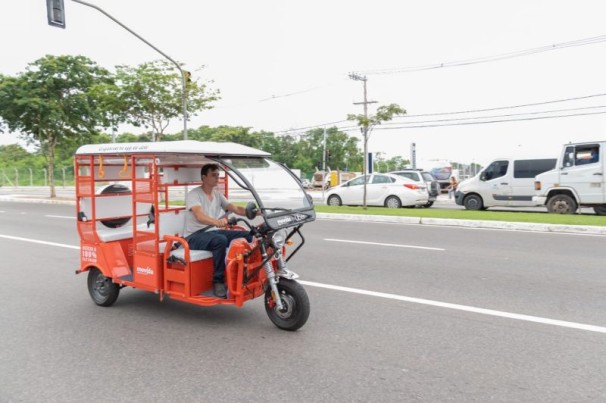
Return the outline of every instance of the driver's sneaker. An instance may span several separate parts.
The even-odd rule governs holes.
[[[216,297],[221,298],[226,298],[227,293],[226,288],[224,283],[214,283],[213,286],[213,292]]]

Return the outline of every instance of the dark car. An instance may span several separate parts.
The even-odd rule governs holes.
[[[403,169],[405,170],[393,171],[388,173],[402,176],[417,182],[426,184],[429,196],[429,199],[427,203],[424,207],[431,207],[437,198],[441,191],[440,185],[438,181],[428,172],[420,169]]]

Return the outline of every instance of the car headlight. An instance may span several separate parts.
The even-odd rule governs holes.
[[[282,248],[285,244],[287,236],[287,230],[283,229],[278,231],[272,236],[272,240],[276,248]]]

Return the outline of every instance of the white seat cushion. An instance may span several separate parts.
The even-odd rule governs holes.
[[[190,254],[191,262],[193,262],[209,258],[212,258],[212,254],[210,251],[202,250],[190,250]],[[173,256],[179,259],[185,260],[185,248],[180,248],[171,252],[171,256]]]

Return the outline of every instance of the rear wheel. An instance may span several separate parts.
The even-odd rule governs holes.
[[[283,306],[282,310],[279,309],[272,298],[271,288],[268,288],[265,294],[265,306],[266,312],[274,325],[283,330],[294,331],[302,327],[308,319],[310,311],[310,305],[308,296],[304,288],[297,281],[281,278],[277,286],[279,295]]]
[[[606,215],[606,205],[601,205],[599,206],[595,206],[593,207],[594,211],[597,215]]]
[[[342,204],[342,202],[339,196],[335,195],[330,195],[327,200],[327,204],[331,206],[341,206]]]
[[[483,201],[481,197],[479,195],[471,194],[473,195],[468,195],[464,200],[464,207],[469,210],[480,210],[484,209],[483,205]]]
[[[397,196],[389,196],[385,201],[384,205],[388,208],[399,208],[403,205],[402,204],[400,200]]]
[[[432,202],[428,202],[424,205],[422,206],[426,208],[427,208],[431,207],[434,203],[433,200]]]
[[[95,304],[102,306],[111,306],[117,299],[119,295],[120,287],[119,285],[112,282],[111,278],[105,277],[98,268],[93,268],[89,270],[88,279],[88,289],[91,297]]]
[[[547,208],[550,213],[563,214],[573,214],[577,209],[577,205],[575,200],[571,197],[565,194],[557,194],[550,198],[547,203]]]

